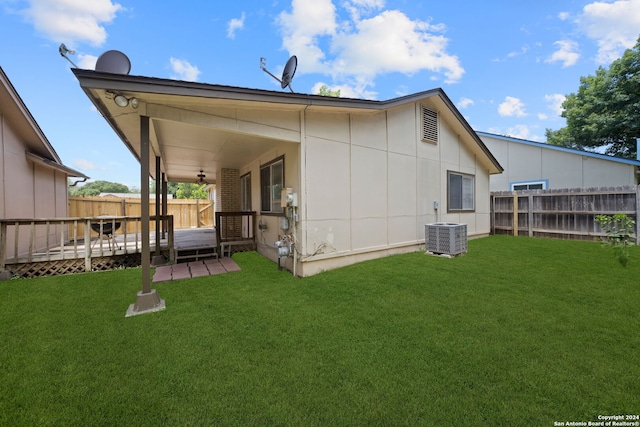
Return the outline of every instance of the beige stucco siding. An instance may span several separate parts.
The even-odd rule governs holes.
[[[500,137],[492,137],[481,133],[481,138],[505,170],[501,175],[492,175],[490,187],[491,191],[511,191],[511,183],[518,183],[536,181],[548,181],[548,188],[575,188],[632,185],[636,185],[635,171],[636,167],[632,164],[586,155],[576,151],[564,151],[527,141],[520,142]]]
[[[418,137],[420,122],[419,103],[411,103],[382,113],[370,114],[325,114],[317,111],[306,113],[305,158],[301,160],[305,165],[305,214],[301,226],[305,244],[303,257],[315,254],[317,249],[322,248],[318,254],[306,259],[305,274],[312,274],[325,266],[329,268],[396,250],[414,250],[424,242],[424,225],[435,221],[466,222],[470,236],[489,234],[489,175],[451,126],[443,120],[439,120],[440,141],[436,144],[420,141]],[[469,213],[447,213],[447,171],[461,172],[475,176],[476,210]],[[435,200],[441,204],[437,216],[433,204]],[[329,259],[338,255],[342,260]]]
[[[1,218],[52,218],[68,216],[67,181],[66,175],[53,169],[28,161],[26,155],[26,146],[9,124],[2,117],[1,136],[2,158],[0,169],[2,180],[0,211]],[[43,249],[46,245],[46,228],[37,228],[35,237],[36,249]],[[25,253],[29,245],[29,236],[25,232],[20,237],[18,248],[19,254]],[[59,240],[60,231],[54,226],[49,229],[50,241]],[[15,233],[7,233],[8,247],[14,248]]]

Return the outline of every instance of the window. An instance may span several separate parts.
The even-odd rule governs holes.
[[[240,195],[241,211],[246,212],[251,211],[251,175],[252,174],[248,173],[240,177]]]
[[[284,157],[281,157],[261,167],[260,173],[261,189],[261,213],[282,213],[283,211],[281,205],[281,193],[284,183]]]
[[[434,143],[438,143],[438,113],[423,106],[421,107],[422,119],[422,132],[421,137],[422,141]]]
[[[512,191],[527,190],[544,190],[548,188],[548,180],[542,180],[538,181],[515,182],[510,184],[510,186]]]
[[[475,208],[475,177],[471,175],[448,171],[448,211],[473,211]]]

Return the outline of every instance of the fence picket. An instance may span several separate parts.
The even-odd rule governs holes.
[[[491,219],[491,234],[527,235],[531,237],[548,237],[570,239],[595,240],[605,235],[594,220],[597,215],[612,215],[618,213],[625,213],[637,222],[640,209],[640,186],[627,186],[623,187],[588,188],[491,192]],[[637,243],[640,244],[640,239],[637,223],[635,233]]]

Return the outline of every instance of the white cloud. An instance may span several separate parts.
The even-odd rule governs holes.
[[[335,81],[344,82],[358,93],[372,92],[368,88],[373,86],[378,75],[386,73],[399,72],[409,75],[425,70],[444,76],[445,82],[452,83],[459,80],[465,72],[457,57],[447,52],[448,39],[441,34],[445,26],[418,20],[413,20],[400,11],[394,10],[378,11],[385,5],[382,0],[347,0],[342,5],[349,13],[349,18],[340,22],[334,3],[329,0],[319,0],[312,2],[301,0],[293,0],[291,12],[280,13],[277,21],[282,32],[283,46],[291,54],[299,54],[298,72],[321,73],[332,76]],[[368,15],[367,19],[360,19],[364,15]]]
[[[98,57],[93,55],[85,54],[79,54],[78,57],[79,57],[79,61],[77,63],[78,67],[82,69],[89,69],[94,70],[97,62]]]
[[[385,4],[385,0],[347,0],[343,2],[343,7],[348,10],[351,17],[353,21],[360,21],[362,14],[369,15],[375,11],[383,8]]]
[[[227,31],[227,37],[234,40],[236,31],[242,29],[244,26],[245,14],[243,11],[242,14],[240,18],[235,18],[230,20],[228,24]]]
[[[537,116],[539,120],[546,120],[548,119],[548,115],[544,113],[538,113]]]
[[[562,21],[566,21],[565,20],[569,19],[570,15],[568,12],[561,12],[558,14],[558,18]]]
[[[375,92],[366,90],[365,88],[354,85],[344,84],[334,85],[323,82],[317,82],[312,88],[311,93],[317,94],[321,86],[326,85],[331,91],[340,90],[340,98],[372,99],[376,99],[377,93]]]
[[[33,23],[36,29],[48,38],[58,42],[64,42],[71,46],[80,42],[86,42],[99,47],[106,41],[107,33],[103,25],[109,23],[116,17],[116,13],[124,9],[121,5],[110,0],[29,0],[29,7],[21,12]]]
[[[569,40],[561,40],[555,42],[554,45],[558,46],[558,50],[552,54],[552,56],[544,61],[549,63],[562,62],[562,68],[564,68],[575,65],[580,57],[580,54],[576,51],[578,51],[578,45],[575,41]]]
[[[578,17],[577,22],[579,26],[589,38],[596,40],[599,48],[596,60],[599,64],[608,64],[620,57],[624,50],[634,46],[638,37],[640,25],[640,0],[618,0],[611,2],[597,1],[584,6],[582,14]]]
[[[279,16],[277,21],[280,26],[283,37],[283,46],[292,54],[305,52],[300,56],[299,69],[303,69],[309,72],[323,72],[329,70],[322,63],[325,55],[319,44],[319,37],[334,35],[337,29],[335,5],[329,0],[317,0],[310,2],[302,0],[292,0],[292,13],[282,12]]]
[[[471,99],[467,98],[463,98],[458,102],[457,107],[457,108],[461,109],[465,109],[470,106],[473,105],[474,105],[474,101]]]
[[[525,107],[521,100],[515,97],[507,96],[504,102],[500,104],[498,108],[498,112],[500,116],[507,117],[514,116],[519,117],[523,117],[527,115],[525,111]]]
[[[426,70],[444,74],[447,82],[454,82],[459,80],[465,72],[457,57],[447,54],[446,49],[448,41],[445,37],[431,33],[431,25],[427,22],[413,21],[399,11],[385,11],[375,17],[357,22],[355,32],[339,35],[334,39],[333,48],[341,54],[333,66],[334,70],[342,74],[352,74],[372,78],[379,74],[393,72],[412,74],[422,70]]]
[[[549,95],[545,95],[545,100],[547,103],[550,110],[554,111],[555,114],[559,116],[562,114],[563,110],[562,105],[566,98],[565,95],[559,94],[553,94]]]
[[[97,166],[94,162],[86,159],[74,159],[72,163],[75,168],[85,171],[96,171],[94,170],[102,171],[106,171],[107,169],[106,168]]]
[[[530,136],[531,132],[528,126],[520,124],[515,126],[508,129],[507,128],[506,136],[509,136],[514,138],[525,139],[530,139]]]
[[[188,81],[197,81],[200,71],[196,66],[191,65],[188,61],[184,60],[177,59],[172,57],[170,60],[172,72],[171,78],[174,79]]]

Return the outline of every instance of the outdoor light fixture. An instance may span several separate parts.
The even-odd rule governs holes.
[[[134,97],[130,98],[128,98],[123,95],[115,95],[113,99],[114,99],[115,104],[122,108],[126,107],[130,104],[133,109],[134,107],[134,109],[138,107],[138,99]]]

